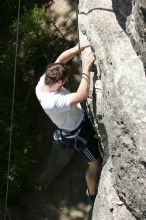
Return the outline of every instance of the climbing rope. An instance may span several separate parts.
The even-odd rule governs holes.
[[[78,44],[79,54],[78,52],[79,56],[80,70],[81,75],[82,73],[82,62],[81,55],[80,40],[79,25],[79,21],[78,16],[79,18],[79,13],[78,6],[79,2],[80,1],[76,0],[76,9],[75,7],[76,15],[76,19],[77,33],[77,38]]]
[[[8,201],[9,187],[9,178],[10,174],[11,158],[12,141],[13,125],[14,111],[15,95],[16,76],[17,68],[17,62],[18,48],[19,34],[19,30],[20,14],[21,0],[19,0],[18,5],[18,12],[17,19],[16,36],[16,45],[15,54],[14,69],[13,86],[12,96],[12,100],[11,115],[10,127],[9,144],[8,161],[7,177],[6,188],[6,192],[5,205],[4,216],[4,220],[6,220],[7,216],[7,205]]]

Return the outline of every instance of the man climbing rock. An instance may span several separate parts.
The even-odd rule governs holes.
[[[86,56],[86,57],[83,61],[83,68],[81,80],[80,84],[76,92],[71,93],[66,89],[63,86],[68,78],[69,76],[69,72],[65,65],[65,64],[75,56],[78,51],[78,44],[72,48],[65,51],[59,56],[55,62],[47,67],[45,72],[39,81],[36,87],[36,94],[39,101],[46,114],[47,114],[52,121],[58,128],[57,133],[55,133],[55,139],[59,139],[68,149],[72,149],[80,152],[81,157],[89,164],[86,174],[87,192],[91,200],[94,201],[97,193],[97,182],[100,174],[101,168],[101,161],[98,146],[98,140],[94,137],[95,133],[91,123],[87,116],[86,117],[81,107],[80,102],[87,99],[89,93],[90,83],[90,70],[95,60],[95,56],[92,52]],[[90,46],[89,41],[85,41],[80,43],[80,47],[81,51]]]

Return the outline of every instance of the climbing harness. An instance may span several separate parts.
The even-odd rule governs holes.
[[[12,101],[11,114],[10,129],[9,144],[8,161],[7,177],[6,188],[6,192],[5,205],[4,216],[4,220],[8,219],[7,218],[7,212],[6,214],[8,200],[9,188],[9,178],[10,174],[11,158],[12,141],[13,127],[14,110],[15,96],[15,90],[16,80],[17,64],[18,47],[19,35],[19,30],[20,14],[21,0],[19,0],[18,5],[18,12],[17,19],[16,36],[16,45],[15,54],[14,69],[13,86],[12,97]]]
[[[59,144],[59,145],[61,148],[63,144],[66,149],[71,149],[79,151],[85,150],[83,149],[85,148],[87,143],[86,139],[86,135],[83,134],[82,130],[86,130],[87,127],[90,131],[90,135],[93,136],[95,135],[95,131],[89,118],[85,112],[85,115],[82,121],[79,126],[75,129],[71,131],[67,131],[62,129],[55,130],[53,137],[55,142],[55,143]]]

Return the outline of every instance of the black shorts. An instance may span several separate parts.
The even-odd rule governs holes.
[[[93,127],[92,124],[87,116],[86,116],[79,127],[75,132],[67,132],[61,131],[61,135],[62,141],[68,149],[73,149],[80,152],[81,156],[85,161],[90,162],[96,161],[100,156],[99,149],[98,150],[99,143],[98,139],[95,136],[95,132]]]

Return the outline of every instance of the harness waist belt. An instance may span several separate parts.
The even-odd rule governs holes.
[[[85,120],[83,119],[79,126],[75,129],[71,131],[67,130],[61,129],[60,130],[66,133],[73,134],[80,129],[81,126],[83,121]]]

